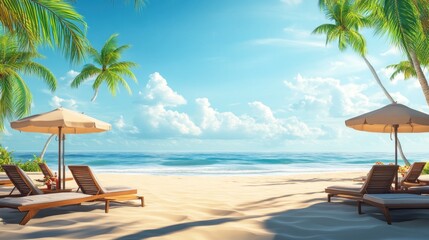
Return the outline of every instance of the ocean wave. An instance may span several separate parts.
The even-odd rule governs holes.
[[[66,165],[90,165],[96,172],[117,173],[142,174],[165,175],[267,175],[296,174],[318,172],[347,171],[367,171],[375,162],[380,161],[387,164],[393,162],[393,157],[392,153],[135,153],[118,152],[110,153],[90,152],[80,153],[72,152],[65,154],[65,159]],[[57,153],[50,152],[45,155],[45,160],[52,169],[57,169]],[[14,152],[15,159],[27,160],[33,158],[34,153],[24,152]],[[421,161],[427,158],[428,154],[413,154],[408,157],[415,161]]]

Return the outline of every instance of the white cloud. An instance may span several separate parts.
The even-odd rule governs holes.
[[[146,105],[141,105],[139,108],[139,113],[136,117],[134,123],[139,130],[141,137],[155,138],[176,137],[193,136],[197,136],[201,134],[200,127],[196,126],[186,113],[170,110],[161,105],[150,106]]]
[[[185,113],[170,109],[187,103],[184,97],[171,89],[166,80],[157,71],[149,76],[149,79],[143,91],[139,92],[140,98],[138,110],[139,114],[135,117],[134,122],[135,126],[139,129],[139,137],[155,138],[172,137],[193,136],[197,136],[201,134],[201,129],[191,120],[189,116]]]
[[[399,56],[401,52],[400,52],[398,48],[394,46],[391,46],[389,49],[379,55],[384,56]]]
[[[395,93],[390,93],[390,94],[394,100],[398,103],[405,104],[403,105],[408,105],[410,102],[410,100],[399,92],[393,92]],[[384,97],[384,94],[383,95]]]
[[[138,92],[142,97],[143,102],[147,104],[154,105],[170,106],[172,107],[180,105],[186,104],[185,98],[176,92],[171,89],[168,85],[166,80],[157,72],[150,75],[149,80],[146,86],[144,91]]]
[[[294,39],[276,38],[265,38],[263,39],[258,39],[251,41],[250,40],[250,44],[255,45],[267,45],[271,46],[292,47],[297,46],[308,47],[325,48],[325,44],[323,41],[319,41],[315,40],[316,41]]]
[[[133,126],[126,124],[124,117],[121,114],[120,117],[114,122],[114,126],[120,131],[122,132],[134,134],[138,134],[139,133],[139,129],[135,126]]]
[[[122,114],[116,122],[115,120],[115,126],[120,129],[123,129],[125,126],[125,122],[123,117]]]
[[[291,111],[302,111],[314,116],[317,114],[325,116],[339,117],[346,116],[351,116],[359,114],[381,105],[381,103],[375,101],[364,94],[364,90],[369,86],[365,84],[353,84],[355,83],[342,84],[339,80],[332,78],[323,78],[319,77],[313,78],[305,78],[298,74],[294,81],[284,81],[285,85],[291,90],[293,95],[291,107]]]
[[[220,112],[214,109],[207,98],[199,98],[195,100],[199,107],[201,116],[200,128],[204,131],[201,137],[212,138],[265,138],[263,139],[283,138],[287,139],[294,138],[312,137],[317,138],[325,133],[319,128],[312,128],[294,116],[286,118],[276,118],[270,108],[261,102],[257,101],[248,104],[254,111],[254,116],[244,115],[238,116],[231,112]]]
[[[77,107],[77,101],[73,99],[67,99],[61,98],[57,96],[53,96],[51,99],[51,102],[50,100],[49,105],[55,108],[63,107],[71,109],[76,109]]]
[[[298,5],[303,1],[301,0],[281,0],[281,2],[289,5]]]
[[[244,114],[239,116],[232,112],[221,112],[212,107],[207,98],[197,98],[195,102],[197,106],[197,113],[191,115],[187,112],[182,112],[177,109],[179,106],[186,103],[185,98],[168,87],[167,81],[160,74],[156,73],[151,75],[145,90],[141,94],[145,101],[141,101],[136,112],[138,112],[134,119],[134,124],[137,129],[135,136],[142,138],[188,138],[193,139],[197,138],[210,139],[283,139],[311,137],[316,138],[325,135],[325,131],[315,127],[311,127],[294,116],[283,118],[277,118],[271,108],[259,101],[250,102],[248,105],[251,114]],[[119,130],[125,128],[127,124],[122,116],[115,123]]]

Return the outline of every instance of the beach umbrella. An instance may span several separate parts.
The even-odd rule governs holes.
[[[65,187],[65,175],[64,152],[64,146],[65,134],[81,134],[103,132],[111,129],[111,125],[107,123],[77,112],[70,110],[61,107],[49,112],[38,114],[23,118],[19,120],[11,122],[11,127],[14,129],[25,132],[34,132],[55,134],[58,135],[59,142],[58,149],[58,168],[59,188],[61,189]]]
[[[392,103],[379,109],[358,116],[345,121],[346,126],[350,127],[356,130],[371,132],[394,133],[395,145],[395,165],[397,165],[397,152],[398,142],[397,133],[414,133],[429,132],[429,115],[419,111],[410,108],[404,105],[396,103]],[[397,189],[398,181],[398,177],[396,177],[395,186]]]

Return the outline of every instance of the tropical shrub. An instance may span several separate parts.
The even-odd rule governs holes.
[[[7,149],[0,145],[0,165],[6,164],[10,164],[19,166],[19,167],[25,171],[30,172],[39,172],[40,170],[38,164],[44,162],[44,160],[39,157],[35,155],[32,157],[34,158],[24,162],[20,160],[14,160],[12,155],[13,151],[8,151]],[[4,172],[4,170],[0,167],[0,172]]]
[[[35,155],[33,155],[33,159],[31,159],[27,161],[24,162],[20,161],[15,162],[16,166],[17,165],[23,170],[27,172],[39,172],[40,170],[40,166],[39,168],[38,164],[44,162],[44,160],[39,157],[38,157]]]
[[[6,147],[5,149],[1,144],[0,146],[0,171],[3,172],[3,168],[2,170],[1,165],[6,164],[13,164],[13,161],[12,152],[8,151]]]

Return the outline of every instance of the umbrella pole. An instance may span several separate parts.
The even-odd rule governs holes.
[[[63,134],[63,138],[62,153],[62,168],[63,166],[62,171],[62,189],[65,189],[65,156],[64,158],[65,152],[65,134]]]
[[[397,151],[398,145],[398,140],[397,135],[398,129],[398,125],[394,125],[395,148],[395,163],[396,167],[398,165],[397,161],[398,155],[398,149]],[[395,181],[395,190],[398,190],[398,172],[396,172]]]
[[[62,189],[61,186],[61,177],[62,161],[61,162],[62,156],[62,127],[58,127],[58,133],[59,141],[58,150],[59,148],[58,157],[58,183],[59,183],[57,187],[60,189]]]

